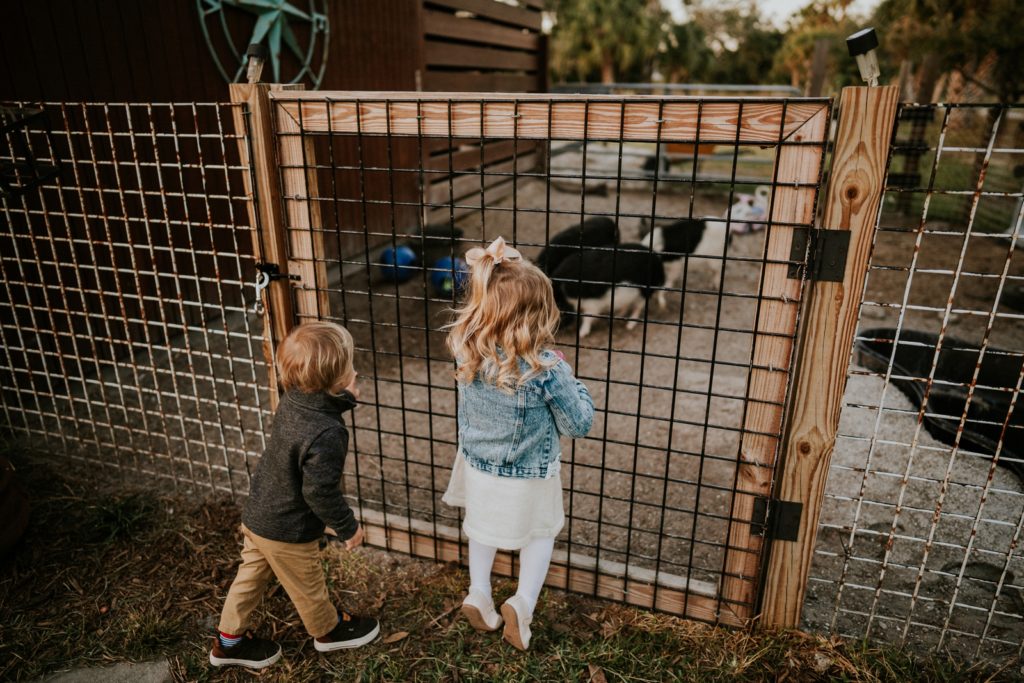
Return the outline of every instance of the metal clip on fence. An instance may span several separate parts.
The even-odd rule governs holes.
[[[263,292],[273,280],[287,279],[297,281],[301,279],[299,275],[295,274],[281,274],[278,264],[263,262],[256,263],[257,273],[255,284],[255,293],[256,297],[253,312],[258,315],[262,315],[266,312],[262,297]]]

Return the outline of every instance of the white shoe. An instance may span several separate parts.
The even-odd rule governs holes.
[[[505,625],[502,637],[514,647],[522,651],[527,651],[531,637],[530,625],[532,621],[532,613],[527,609],[526,600],[517,594],[507,600],[501,607],[501,613],[504,618]]]
[[[496,612],[492,597],[483,594],[477,590],[470,589],[462,604],[461,610],[475,630],[486,632],[494,632],[502,626],[502,617]]]

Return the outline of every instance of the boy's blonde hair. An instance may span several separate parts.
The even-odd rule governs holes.
[[[549,278],[530,262],[523,260],[502,260],[489,250],[471,261],[469,285],[464,305],[455,311],[457,318],[449,325],[448,346],[459,363],[455,378],[462,383],[470,383],[480,374],[482,379],[506,391],[512,391],[531,377],[554,365],[553,361],[542,361],[540,355],[544,348],[553,342],[560,317]],[[528,371],[521,372],[519,364],[520,358],[527,363]]]
[[[352,337],[347,329],[334,323],[318,321],[302,323],[293,329],[280,344],[277,353],[277,362],[281,384],[285,390],[296,390],[307,393],[323,392],[337,395],[354,380],[355,374],[353,365],[354,345]]]

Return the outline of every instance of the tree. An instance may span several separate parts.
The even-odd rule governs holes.
[[[675,80],[687,80],[693,82],[742,84],[760,84],[769,80],[774,57],[782,42],[782,33],[767,23],[761,15],[756,3],[739,0],[711,2],[707,0],[693,0],[687,4],[690,21],[668,27],[666,34],[668,45],[678,44],[682,56],[675,56],[670,48],[664,58],[670,64],[684,66]]]
[[[831,82],[832,88],[837,90],[845,86],[859,83],[860,79],[854,60],[850,58],[844,39],[862,27],[847,13],[852,0],[813,0],[791,18],[784,40],[774,60],[774,71],[777,76],[788,76],[792,86],[801,87],[810,81],[814,53],[818,45],[823,43],[827,51],[827,61],[826,72],[832,75]]]
[[[667,82],[683,83],[703,80],[714,57],[706,42],[706,35],[703,29],[694,22],[678,23],[667,22],[663,27],[663,38],[659,44],[658,67]]]
[[[614,83],[618,75],[650,62],[656,53],[661,37],[661,29],[665,14],[657,0],[555,0],[549,5],[556,15],[551,41],[551,59],[553,73],[561,80],[571,76],[583,81],[599,71],[602,83]]]
[[[783,42],[783,34],[767,23],[754,2],[736,2],[730,3],[716,2],[705,4],[695,4],[692,11],[695,23],[702,27],[709,37],[708,43],[714,55],[704,76],[704,82],[738,84],[762,84],[773,80],[771,72],[774,57]]]
[[[1004,102],[1014,102],[1024,96],[1024,14],[1018,0],[884,0],[874,14],[881,35],[882,49],[892,61],[907,59],[921,65],[928,58],[937,61],[939,70],[958,72],[966,79]],[[983,65],[990,65],[991,69],[984,77],[979,72]]]

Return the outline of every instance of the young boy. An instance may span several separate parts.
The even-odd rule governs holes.
[[[336,324],[310,321],[295,328],[280,345],[277,356],[280,380],[285,391],[274,418],[269,443],[252,479],[249,496],[242,515],[243,548],[242,563],[228,593],[220,621],[219,636],[208,657],[214,666],[239,665],[257,669],[275,663],[282,653],[279,643],[251,635],[250,618],[272,576],[276,576],[295,606],[318,652],[357,647],[373,641],[380,632],[377,620],[338,612],[330,600],[319,560],[319,541],[329,526],[349,550],[361,545],[364,534],[339,489],[349,436],[341,414],[355,407],[358,393],[353,362],[353,342],[349,331]]]

